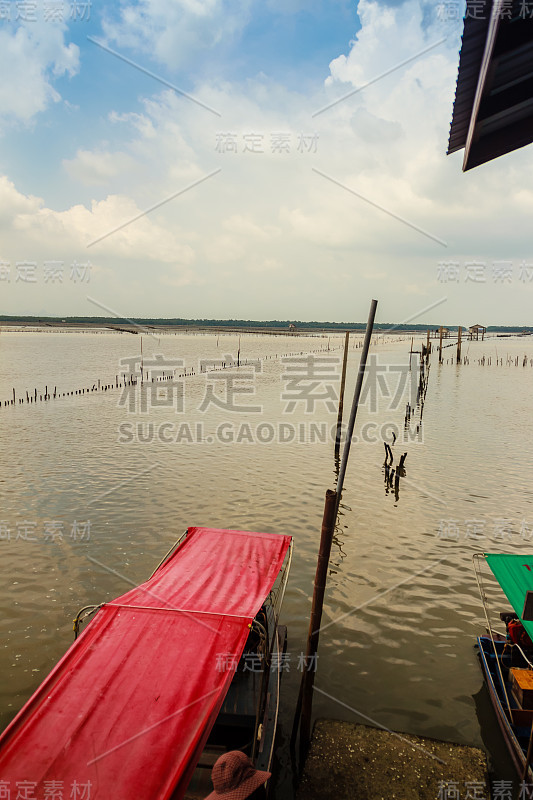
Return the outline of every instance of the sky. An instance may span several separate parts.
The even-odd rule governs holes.
[[[378,321],[441,324],[532,325],[533,291],[533,146],[524,148],[463,174],[461,152],[446,156],[457,74],[463,11],[456,0],[387,2],[372,0],[140,0],[136,3],[29,1],[0,3],[0,224],[0,314],[41,315],[365,321],[371,298],[378,299]]]

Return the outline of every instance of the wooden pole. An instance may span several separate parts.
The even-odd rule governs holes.
[[[439,333],[440,334],[439,339],[439,364],[443,363],[442,362],[442,346],[443,332],[443,328],[444,327],[440,326]]]
[[[141,386],[143,386],[143,351],[142,336],[141,334],[140,341],[140,348],[141,362],[140,366],[141,376]]]
[[[337,493],[332,490],[327,490],[325,500],[319,553],[315,578],[313,597],[304,668],[301,685],[301,704],[300,755],[302,764],[305,757],[310,741],[313,687],[314,683],[316,656],[318,650],[319,634],[331,547],[335,527],[337,500]]]
[[[317,652],[321,618],[328,566],[337,515],[351,443],[355,421],[377,306],[377,300],[372,300],[365,335],[348,428],[337,485],[337,491],[327,490],[326,495],[322,526],[320,547],[315,580],[311,616],[307,646],[306,670],[303,672],[290,742],[292,752],[294,749],[299,725],[301,721],[300,740],[300,757],[302,762],[305,757],[310,739],[313,688],[314,680],[314,663]]]
[[[335,448],[335,455],[338,456],[340,449],[341,432],[343,411],[343,403],[345,387],[346,373],[348,355],[349,339],[350,334],[348,330],[345,335],[345,340],[343,364],[340,389],[338,415]]]
[[[462,326],[459,326],[458,330],[458,334],[457,351],[456,362],[459,363],[461,362],[461,344],[462,330]]]
[[[372,299],[367,324],[359,368],[347,432],[347,436],[343,452],[342,458],[336,490],[337,496],[337,512],[339,506],[350,449],[353,432],[366,364],[372,334],[377,305],[377,300]]]

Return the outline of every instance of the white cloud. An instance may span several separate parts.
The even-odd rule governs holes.
[[[135,165],[133,158],[123,153],[111,152],[98,149],[94,151],[79,149],[74,159],[64,160],[63,165],[70,176],[86,185],[106,185],[112,179],[129,169],[133,169]]]
[[[174,0],[170,3],[166,0],[141,0],[135,4],[123,6],[117,19],[108,18],[104,21],[103,28],[107,41],[115,43],[119,46],[145,53],[171,68],[175,68],[199,57],[200,53],[221,44],[226,44],[241,32],[249,20],[251,0]]]
[[[108,117],[119,132],[114,149],[104,141],[84,144],[64,166],[73,180],[94,185],[93,204],[58,212],[0,182],[0,224],[11,224],[10,254],[16,253],[22,235],[30,247],[62,248],[74,257],[85,251],[100,267],[101,297],[119,292],[130,314],[356,319],[365,317],[369,295],[378,295],[385,320],[411,315],[418,294],[424,307],[447,293],[446,318],[455,319],[479,304],[481,316],[504,322],[528,310],[532,286],[505,286],[507,311],[501,301],[501,288],[488,283],[483,293],[463,284],[442,286],[437,279],[437,262],[485,258],[488,265],[498,259],[533,260],[528,225],[533,207],[533,148],[524,149],[464,176],[460,171],[460,156],[445,157],[455,86],[459,45],[457,36],[313,118],[313,112],[406,60],[444,36],[437,21],[425,19],[417,0],[393,7],[360,0],[361,29],[347,54],[332,61],[329,74],[313,96],[291,91],[263,76],[238,85],[209,80],[195,88],[202,100],[224,113],[219,119],[170,90],[145,99],[140,112],[111,112]],[[121,12],[132,24],[115,32],[117,37],[131,35],[142,48],[155,43],[168,6],[147,2]],[[86,251],[85,244],[216,170],[221,171]],[[180,4],[168,14],[181,14],[211,24],[222,6],[216,0],[206,5]],[[277,132],[288,132],[291,152],[272,152],[271,136]],[[316,152],[298,151],[299,135],[318,134]],[[223,152],[216,142],[233,132],[238,152]],[[262,153],[246,152],[246,133],[260,136]],[[446,249],[393,215],[449,243]],[[147,34],[140,31],[149,14],[155,28]],[[168,36],[181,36],[175,18]],[[176,296],[186,304],[186,311],[176,311]],[[334,184],[312,169],[333,177]]]
[[[73,76],[79,70],[79,48],[73,43],[65,44],[65,26],[59,23],[55,24],[35,21],[18,27],[14,30],[7,27],[0,29],[0,72],[4,77],[0,85],[0,117],[4,122],[16,120],[26,123],[52,103],[60,101],[60,96],[53,84],[54,79],[64,75]]]
[[[90,210],[82,205],[73,206],[65,211],[56,211],[45,206],[42,199],[21,194],[7,178],[0,176],[0,223],[5,232],[2,240],[3,258],[15,261],[30,257],[45,260],[49,258],[78,259],[83,257],[109,264],[117,259],[168,263],[176,265],[190,265],[194,258],[194,254],[185,234],[177,230],[171,231],[159,225],[147,215],[107,236],[110,232],[139,215],[142,211],[131,198],[112,195],[101,201],[93,201]],[[88,247],[91,242],[101,236],[106,236],[100,242]]]

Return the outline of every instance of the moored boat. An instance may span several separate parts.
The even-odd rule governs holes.
[[[114,600],[86,608],[76,617],[75,627],[84,629],[57,665],[0,736],[0,778],[16,797],[18,784],[27,782],[36,797],[49,793],[53,784],[67,796],[120,800],[141,796],[144,800],[185,797],[199,761],[215,747],[233,749],[243,729],[249,735],[248,750],[258,769],[268,769],[272,755],[279,697],[279,669],[271,669],[274,656],[283,646],[285,632],[277,624],[289,571],[292,548],[291,536],[191,527],[164,558],[149,580]],[[243,669],[238,670],[246,651],[264,661],[263,672],[254,671],[254,681],[242,680]],[[232,724],[237,734],[219,745],[214,741],[222,726]],[[231,660],[236,669],[220,669],[221,659]],[[251,697],[255,703],[253,715],[247,713]]]
[[[533,782],[532,762],[533,758],[533,621],[529,610],[533,589],[533,555],[475,554],[474,564],[487,624],[487,633],[477,638],[478,654],[485,681],[498,722],[516,769],[521,779]],[[499,612],[499,626],[505,626],[505,632],[494,628],[487,599],[486,588],[481,567],[482,559],[486,561],[514,610]]]

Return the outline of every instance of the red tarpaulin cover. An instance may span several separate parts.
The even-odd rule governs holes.
[[[187,539],[149,581],[103,606],[0,737],[0,785],[11,789],[11,798],[22,797],[43,800],[50,797],[80,800],[122,800],[182,797],[234,674],[220,667],[225,655],[241,656],[252,620],[266,598],[280,570],[291,540],[288,536],[189,527]]]

